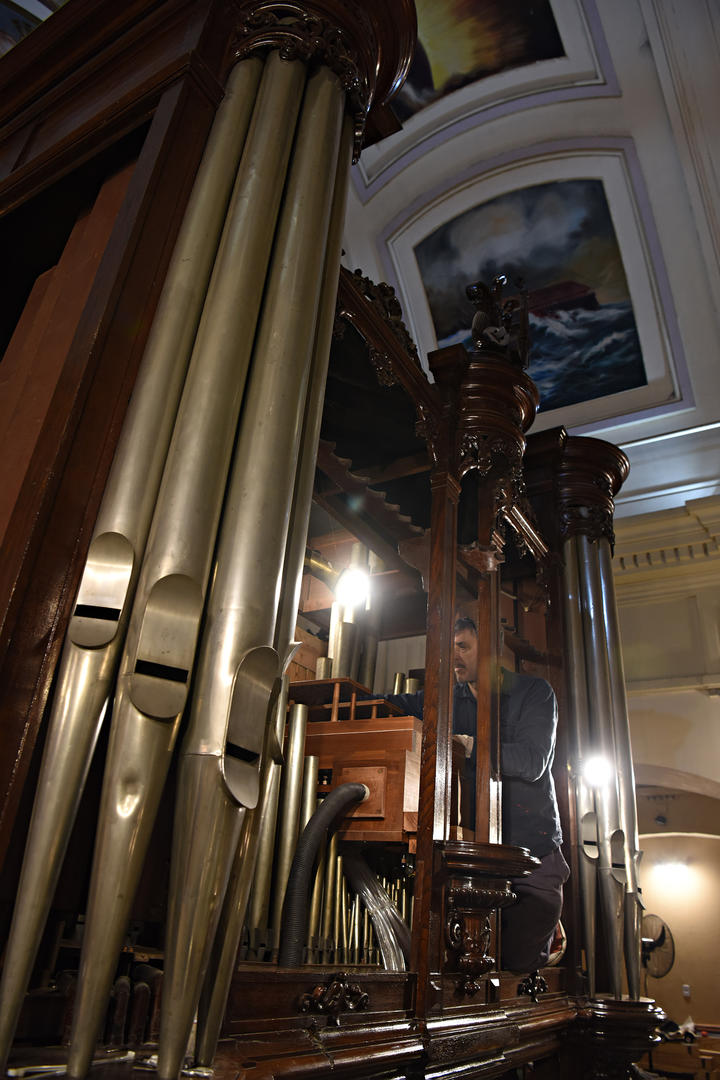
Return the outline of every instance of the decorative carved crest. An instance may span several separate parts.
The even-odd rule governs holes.
[[[311,991],[303,995],[299,1001],[299,1008],[301,1012],[315,1012],[327,1015],[329,1023],[339,1025],[339,1017],[342,1012],[349,1011],[360,1011],[366,1009],[369,1003],[369,995],[357,984],[350,983],[347,973],[339,972],[330,979],[325,985],[319,984]]]
[[[545,979],[536,971],[520,982],[517,991],[518,995],[526,995],[530,997],[533,1002],[538,1003],[540,995],[548,992],[548,985]]]
[[[496,463],[502,463],[506,471],[504,475],[508,488],[514,490],[514,485],[521,480],[522,446],[516,439],[474,431],[464,431],[459,434],[458,445],[458,459],[462,473],[474,468],[481,476],[487,475]]]
[[[352,46],[345,31],[321,17],[307,12],[302,5],[288,0],[264,0],[249,12],[241,12],[235,31],[234,52],[238,60],[262,49],[278,49],[283,60],[322,64],[334,72],[347,96],[355,118],[355,158],[358,156],[370,103],[372,90],[366,76],[362,71],[358,53]]]
[[[439,431],[439,426],[438,419],[435,413],[430,412],[422,403],[418,403],[417,408],[418,418],[415,424],[415,434],[420,438],[424,439],[427,445],[433,464],[437,465],[439,458],[439,449],[438,445]]]
[[[471,330],[474,349],[481,354],[498,354],[507,362],[524,369],[528,366],[529,340],[528,313],[528,295],[521,278],[516,281],[517,294],[502,301],[502,289],[509,282],[506,275],[500,274],[494,278],[490,286],[480,281],[467,286],[466,295],[476,308]]]
[[[402,309],[392,286],[385,282],[376,283],[364,275],[360,269],[356,269],[353,274],[363,293],[383,317],[389,327],[400,342],[404,350],[411,355],[420,367],[420,363],[417,348],[403,321],[402,314]]]
[[[376,373],[378,381],[381,386],[388,387],[397,384],[397,379],[395,375],[388,355],[372,347],[369,349],[369,359]]]
[[[586,535],[592,540],[596,541],[605,537],[609,542],[612,550],[614,546],[615,537],[613,525],[613,509],[597,506],[570,506],[562,509],[560,513],[560,531],[563,539],[580,534]]]

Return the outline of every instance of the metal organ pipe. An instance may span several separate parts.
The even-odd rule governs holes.
[[[569,687],[570,704],[569,713],[575,759],[574,784],[578,831],[578,865],[581,879],[584,940],[590,997],[594,996],[596,983],[595,941],[596,937],[596,873],[598,853],[597,842],[597,822],[593,792],[578,766],[590,754],[589,702],[578,566],[577,537],[572,537],[565,544],[564,561],[565,654]]]
[[[298,461],[283,569],[283,583],[280,598],[274,640],[275,648],[284,660],[294,638],[302,584],[318,447],[321,429],[325,390],[335,316],[342,247],[342,240],[354,134],[352,120],[346,115],[343,124],[336,173],[320,301]]]
[[[256,869],[260,870],[260,840],[266,833],[270,840],[266,874],[269,887],[275,831],[282,757],[281,748],[287,707],[288,679],[285,675],[275,707],[273,720],[266,733],[258,806],[244,814],[240,839],[234,860],[198,1008],[195,1056],[198,1065],[210,1067],[216,1052],[250,892],[256,879]]]
[[[605,631],[601,577],[598,556],[598,543],[583,534],[577,536],[582,604],[591,734],[597,751],[611,763],[616,761],[616,753],[613,724],[613,706],[612,683]],[[598,874],[604,935],[607,944],[612,993],[617,999],[622,996],[624,884],[624,866],[622,862],[624,838],[621,826],[617,778],[614,770],[609,780],[594,789],[598,828]]]
[[[302,794],[304,752],[308,710],[308,706],[295,704],[291,708],[289,716],[285,763],[281,787],[279,818],[272,896],[272,915],[271,920],[273,944],[273,954],[277,954],[285,891],[296,847],[299,831]]]
[[[303,64],[283,62],[272,52],[265,63],[183,392],[139,580],[119,676],[103,790],[68,1064],[69,1076],[84,1077],[89,1068],[117,958],[186,699],[239,412],[285,178],[304,75]],[[268,655],[255,659],[267,668]],[[203,786],[196,775],[188,782]]]
[[[635,786],[621,645],[612,568],[612,556],[609,543],[605,538],[598,541],[598,552],[605,632],[611,663],[611,679],[612,717],[618,785],[620,823],[623,831],[625,874],[626,878],[624,904],[624,950],[629,996],[636,1001],[641,997],[641,923],[642,907],[638,879],[639,844]]]
[[[322,948],[321,963],[329,963],[334,960],[336,940],[333,936],[333,928],[335,908],[335,900],[338,884],[338,859],[339,841],[337,833],[333,833],[330,837],[327,846],[323,895],[322,929],[321,942]]]
[[[317,806],[317,791],[319,775],[319,758],[315,755],[305,756],[304,763],[300,818],[299,823],[299,832],[302,832]]]
[[[252,57],[233,68],[212,128],[177,239],[97,519],[63,652],[11,932],[7,945],[0,996],[0,1066],[5,1063],[74,820],[124,639],[130,610],[183,385],[238,164],[245,141],[263,62]]]

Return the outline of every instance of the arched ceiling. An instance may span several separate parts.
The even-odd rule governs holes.
[[[344,239],[346,265],[394,285],[420,354],[466,337],[473,311],[463,294],[467,283],[500,272],[523,276],[529,289],[534,340],[530,369],[544,400],[533,431],[563,423],[573,434],[592,434],[622,445],[631,460],[631,475],[618,501],[618,516],[652,513],[718,493],[720,386],[716,359],[719,353],[720,151],[711,127],[720,81],[716,41],[720,16],[699,0],[680,6],[669,0],[512,0],[418,0],[419,50],[396,109],[403,128],[365,150],[354,171]]]

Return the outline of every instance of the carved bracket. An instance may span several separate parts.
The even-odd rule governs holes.
[[[448,948],[453,955],[454,967],[462,977],[459,984],[461,992],[472,997],[481,987],[476,978],[495,968],[495,959],[490,953],[492,933],[490,914],[495,905],[495,891],[466,885],[460,888],[452,888],[448,891],[446,903],[445,937]]]
[[[328,1023],[338,1025],[340,1014],[347,1011],[360,1011],[366,1009],[369,1003],[369,996],[357,983],[350,983],[348,974],[340,972],[333,976],[325,985],[319,984],[311,991],[303,995],[299,1001],[299,1011],[304,1012],[322,1013],[328,1017]]]
[[[545,979],[536,971],[520,982],[517,989],[518,995],[526,995],[530,997],[533,1002],[538,1003],[540,995],[548,992],[548,985]]]

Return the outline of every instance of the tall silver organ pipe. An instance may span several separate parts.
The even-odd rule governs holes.
[[[317,806],[317,791],[319,776],[319,758],[315,755],[305,756],[304,765],[301,804],[298,833],[302,834],[303,829],[314,813]]]
[[[588,975],[588,988],[591,998],[596,993],[596,962],[595,949],[597,917],[596,912],[597,828],[594,795],[583,774],[581,765],[590,755],[591,743],[587,675],[578,565],[577,537],[573,536],[565,544],[564,555],[565,659],[569,689],[569,716],[574,764],[574,787],[578,832],[578,866],[580,875],[584,949]]]
[[[248,367],[304,79],[304,65],[281,61],[276,52],[266,59],[188,371],[140,575],[119,675],[98,827],[68,1065],[69,1076],[84,1077],[90,1065],[118,955],[187,696],[217,530]],[[255,657],[259,666],[267,665],[267,657]]]
[[[344,93],[336,76],[323,66],[308,78],[263,304],[245,402],[226,499],[188,729],[181,758],[168,921],[166,978],[157,1070],[162,1080],[174,1080],[181,1068],[220,910],[213,897],[223,895],[234,853],[230,838],[241,810],[257,805],[262,744],[272,691],[269,656],[276,656],[275,679],[279,680],[280,662],[273,644],[304,409],[313,352],[344,109]],[[198,861],[191,853],[202,846],[200,830],[182,828],[200,813],[212,832],[228,838],[228,844],[212,848],[209,834],[205,840],[206,855]],[[184,778],[187,771],[203,773],[202,783],[188,791]],[[172,881],[183,881],[182,890],[172,889]]]
[[[302,584],[318,447],[321,429],[325,389],[335,316],[343,232],[353,141],[353,123],[347,115],[343,123],[333,197],[327,247],[310,375],[304,415],[302,433],[283,570],[283,582],[274,637],[275,648],[284,659],[294,638]]]
[[[262,871],[260,838],[268,837],[270,843],[266,847],[267,900],[265,910],[266,925],[282,757],[281,748],[284,734],[289,678],[284,674],[272,721],[267,729],[263,754],[258,807],[245,812],[239,841],[198,1006],[195,1058],[198,1065],[210,1067],[215,1056],[238,950],[250,893]]]
[[[625,884],[624,909],[624,953],[629,996],[636,1001],[641,995],[641,923],[642,907],[638,877],[638,864],[640,857],[635,786],[620,635],[612,569],[612,557],[609,542],[603,537],[598,543],[598,556],[602,594],[605,632],[609,654],[612,659],[611,680],[612,715],[619,798],[619,814],[624,840]]]
[[[611,772],[606,781],[595,786],[594,792],[598,829],[598,875],[601,912],[608,957],[612,993],[617,998],[622,997],[624,884],[624,835],[621,827],[613,718],[612,680],[605,631],[602,589],[597,552],[597,542],[582,534],[577,537],[588,687],[588,698],[590,706],[590,727],[595,750],[611,765]]]
[[[248,833],[247,821],[235,860],[233,875],[213,948],[213,955],[198,1011],[196,1058],[198,1064],[209,1066],[214,1058],[252,882],[252,901],[248,921],[251,948],[256,945],[263,928],[267,932],[274,845],[281,774],[282,748],[288,692],[288,677],[285,673],[275,717],[272,760],[269,756],[263,761],[260,802],[253,814],[252,832]],[[298,609],[324,395],[335,309],[348,178],[353,136],[352,121],[345,117],[333,199],[321,298],[303,428],[283,570],[283,581],[274,640],[277,653],[289,663]]]
[[[6,1060],[100,727],[105,702],[110,695],[185,377],[238,165],[248,129],[262,62],[255,57],[238,64],[231,74],[202,159],[176,243],[98,515],[63,652],[12,927],[6,950],[0,996],[0,1066]]]
[[[294,703],[289,712],[284,768],[281,788],[273,882],[273,891],[271,923],[273,936],[273,955],[278,952],[282,914],[287,882],[300,830],[300,817],[303,787],[304,752],[308,712],[308,706]]]

